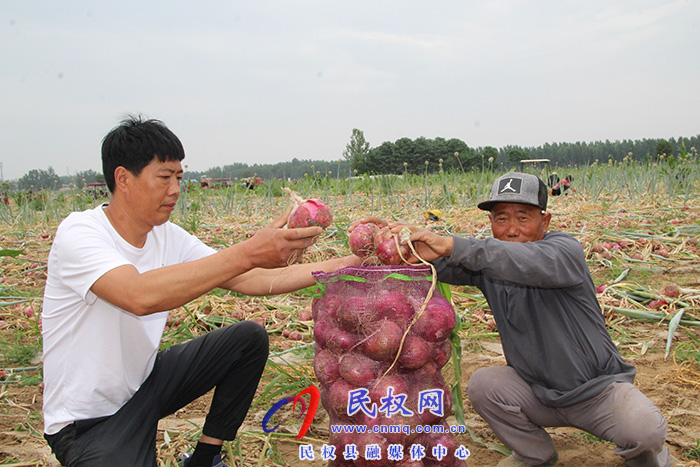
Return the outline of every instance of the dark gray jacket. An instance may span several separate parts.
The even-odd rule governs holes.
[[[568,406],[596,396],[612,382],[633,382],[637,370],[623,360],[608,334],[582,247],[576,239],[562,232],[550,231],[541,241],[522,243],[508,242],[490,238],[482,239],[455,237],[452,256],[435,261],[439,281],[457,285],[474,285],[483,292],[494,315],[508,365],[516,369],[522,378],[529,383],[537,397],[546,405],[554,407]]]

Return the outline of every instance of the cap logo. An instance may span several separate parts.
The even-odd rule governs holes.
[[[509,193],[514,193],[519,194],[521,191],[522,179],[518,178],[507,178],[509,179],[504,179],[500,181],[499,185],[498,194]]]

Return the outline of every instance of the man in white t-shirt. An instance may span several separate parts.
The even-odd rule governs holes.
[[[244,321],[218,329],[189,342],[158,351],[168,312],[218,287],[250,295],[268,295],[293,291],[314,284],[312,270],[330,271],[362,262],[353,255],[317,263],[287,265],[306,248],[312,245],[321,227],[284,229],[287,212],[248,239],[217,252],[169,221],[179,195],[184,151],[179,139],[160,121],[129,118],[104,137],[102,148],[103,171],[111,194],[110,202],[94,209],[69,215],[59,226],[49,256],[47,281],[42,312],[44,355],[44,407],[45,437],[63,466],[156,466],[155,441],[158,421],[216,387],[200,440],[191,456],[182,459],[186,467],[223,465],[220,452],[223,440],[233,440],[253,398],[268,355],[267,331],[256,323]]]

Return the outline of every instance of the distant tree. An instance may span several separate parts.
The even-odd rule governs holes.
[[[484,157],[487,161],[491,158],[493,158],[493,162],[494,160],[495,162],[499,155],[498,150],[494,147],[490,146],[486,146],[483,150],[483,153],[482,153]]]
[[[71,177],[71,183],[74,183],[75,186],[79,188],[83,188],[89,183],[104,182],[104,176],[100,173],[99,173],[94,170],[90,169],[85,171],[80,171],[75,174],[75,176]],[[98,177],[102,179],[100,181]]]
[[[60,179],[60,177],[55,172],[53,168],[49,166],[48,170],[36,169],[31,170],[19,180],[19,185],[20,189],[26,190],[57,189]]]
[[[395,150],[394,144],[390,142],[384,142],[379,147],[373,148],[365,159],[362,165],[358,166],[357,169],[359,173],[372,173],[377,174],[388,173],[392,173],[392,170],[395,166],[395,162],[403,164],[403,161],[398,161]]]
[[[370,149],[370,144],[365,139],[363,132],[356,128],[352,130],[352,134],[350,142],[346,145],[346,149],[343,153],[344,158],[351,163],[354,169],[358,165],[362,165]]]
[[[664,139],[662,139],[657,142],[656,147],[656,157],[659,158],[662,154],[666,157],[671,157],[673,154],[673,147],[671,143]]]
[[[466,171],[473,167],[477,166],[479,157],[474,149],[468,147],[466,143],[455,138],[446,141],[446,146],[445,150],[441,152],[445,160],[445,168],[458,171]]]
[[[425,142],[425,138],[419,138],[414,141],[406,136],[395,141],[392,146],[393,148],[389,157],[384,158],[380,173],[403,173],[405,166],[412,173],[421,173],[425,167],[425,161],[429,159],[428,148]],[[408,165],[404,166],[404,162]]]
[[[522,160],[529,158],[529,153],[521,149],[517,148],[512,148],[507,151],[508,158],[510,162],[514,163],[518,163]]]
[[[463,141],[454,138],[449,140],[439,137],[433,140],[422,137],[413,140],[404,136],[393,143],[385,142],[381,145],[370,150],[362,164],[355,167],[361,173],[386,174],[400,174],[406,172],[415,174],[436,172],[441,169],[445,171],[456,170],[454,171],[467,170],[476,165],[477,156],[475,151],[467,146]]]
[[[345,160],[311,160],[294,157],[292,160],[275,164],[258,164],[234,163],[201,171],[186,171],[186,180],[197,181],[200,176],[238,178],[256,175],[266,180],[271,178],[296,179],[317,174],[333,177],[344,177],[353,174],[353,168],[359,174],[414,173],[437,172],[442,158],[444,170],[466,171],[480,167],[482,162],[488,164],[489,157],[494,157],[494,166],[504,163],[511,166],[524,158],[547,158],[556,166],[587,165],[597,160],[604,162],[612,158],[619,163],[624,160],[649,162],[659,154],[667,154],[669,159],[676,147],[680,160],[684,160],[689,151],[694,154],[693,148],[700,148],[700,135],[666,140],[654,139],[565,143],[548,143],[538,147],[505,146],[498,149],[490,146],[475,149],[469,148],[462,140],[438,138],[431,140],[422,137],[415,140],[400,138],[395,143],[387,142],[376,148],[370,148],[360,130],[353,130],[353,139],[344,152]],[[91,170],[80,172],[70,176],[58,177],[50,167],[48,170],[32,170],[19,180],[13,183],[13,188],[38,190],[56,188],[62,184],[72,183],[77,187],[84,182],[104,182],[104,176]],[[347,161],[347,155],[352,147],[363,148],[359,153],[362,157]]]

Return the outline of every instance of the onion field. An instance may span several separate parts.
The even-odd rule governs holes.
[[[560,176],[572,175],[571,188],[560,196],[550,196],[551,228],[574,235],[584,247],[610,334],[625,359],[637,367],[637,384],[669,420],[668,444],[674,456],[686,465],[696,465],[700,458],[700,172],[700,161],[695,150],[677,164],[625,162],[556,169]],[[172,220],[216,249],[244,240],[289,206],[288,187],[304,198],[321,198],[335,211],[333,221],[313,248],[304,253],[306,262],[350,254],[347,227],[354,221],[368,215],[430,227],[443,235],[490,236],[488,216],[475,205],[488,196],[491,184],[502,173],[485,168],[480,172],[340,178],[335,173],[312,173],[298,181],[265,180],[253,189],[236,186],[208,190],[185,182]],[[58,465],[42,437],[41,311],[47,257],[58,223],[72,211],[85,210],[107,201],[80,189],[10,194],[9,204],[0,203],[0,465],[51,466]],[[161,344],[164,348],[240,320],[254,320],[264,325],[270,337],[271,355],[255,399],[237,439],[224,444],[229,466],[326,466],[320,451],[329,438],[329,418],[321,406],[303,439],[295,439],[303,422],[289,403],[276,412],[267,426],[281,425],[274,431],[263,430],[263,418],[275,403],[312,385],[321,386],[314,372],[314,336],[311,304],[316,291],[314,287],[291,294],[252,298],[218,289],[172,312]],[[448,423],[467,427],[456,439],[469,450],[468,466],[494,465],[508,452],[472,408],[464,392],[469,376],[479,367],[505,364],[493,318],[478,288],[451,287],[451,299],[461,321],[453,345],[459,345],[442,371],[446,384],[465,395],[454,400]],[[198,439],[211,395],[207,395],[160,422],[157,443],[159,466],[178,466],[179,454],[192,448]],[[614,446],[574,429],[557,428],[550,431],[559,450],[561,465],[607,466],[624,464],[613,453]],[[301,445],[313,445],[315,459],[299,459]],[[550,172],[537,172],[545,181]]]

